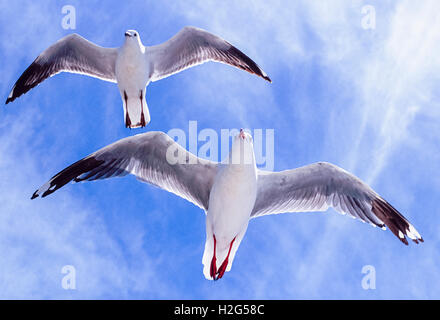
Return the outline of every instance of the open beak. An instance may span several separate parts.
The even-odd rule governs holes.
[[[127,32],[125,32],[125,36],[128,37],[126,36],[131,37],[131,34]]]

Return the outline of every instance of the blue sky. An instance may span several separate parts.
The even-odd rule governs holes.
[[[440,154],[438,150],[440,131],[440,21],[437,16],[440,6],[436,1],[253,1],[200,1],[143,1],[121,2],[78,1],[0,2],[2,40],[0,44],[0,58],[3,63],[0,88],[5,100],[14,82],[39,53],[52,43],[72,31],[61,28],[62,5],[69,4],[76,8],[76,32],[102,46],[121,46],[125,29],[137,29],[145,45],[161,43],[186,25],[201,27],[226,39],[254,59],[273,80],[272,84],[228,66],[208,63],[149,85],[147,95],[152,121],[147,128],[130,131],[124,127],[121,99],[115,84],[79,75],[59,74],[2,109],[0,125],[0,298],[39,298],[62,299],[94,298],[177,299],[337,299],[440,298],[439,245]],[[106,145],[126,136],[152,130],[188,129],[189,120],[197,120],[199,129],[248,128],[275,129],[275,171],[292,168],[319,161],[328,161],[347,169],[368,183],[412,222],[425,240],[424,244],[404,246],[392,234],[340,215],[331,210],[326,213],[301,213],[262,217],[251,221],[246,235],[237,253],[232,270],[217,282],[204,280],[201,263],[205,237],[205,216],[201,210],[182,199],[129,177],[67,186],[46,199],[30,200],[32,193],[53,175],[71,163]],[[72,264],[76,270],[76,290],[66,290],[61,287],[61,267]],[[373,5],[376,11],[376,29],[364,30],[361,25],[363,5]],[[374,265],[377,277],[375,290],[364,290],[361,285],[364,265]]]

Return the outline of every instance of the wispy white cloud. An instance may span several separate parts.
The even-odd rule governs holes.
[[[354,161],[359,163],[360,150],[367,148],[374,156],[367,169],[369,172],[367,180],[372,183],[387,165],[389,158],[409,139],[419,133],[411,131],[411,124],[422,114],[430,113],[430,117],[438,118],[438,113],[434,116],[433,111],[432,97],[439,82],[440,61],[435,53],[439,51],[440,25],[435,13],[438,8],[438,3],[433,1],[424,1],[422,5],[416,6],[408,0],[397,4],[394,10],[385,14],[390,24],[383,24],[374,32],[380,32],[386,35],[382,38],[363,65],[364,69],[357,82],[362,94],[359,103],[362,107],[362,124],[352,152]]]

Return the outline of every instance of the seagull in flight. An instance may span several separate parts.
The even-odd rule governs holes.
[[[93,43],[76,34],[69,35],[61,39],[42,52],[17,80],[6,101],[6,105],[48,78],[62,71],[83,74],[104,80],[117,83],[123,103],[125,125],[130,128],[145,127],[150,121],[149,110],[145,99],[146,87],[150,83],[167,77],[193,66],[209,61],[215,61],[231,65],[261,77],[271,83],[271,78],[249,57],[225,40],[204,30],[198,28],[187,26],[166,42],[153,46],[143,46],[138,31],[132,30],[126,31],[124,44],[119,48],[104,48]]]
[[[203,209],[206,214],[206,240],[202,262],[204,266],[203,272],[206,279],[215,280],[222,278],[225,272],[230,270],[237,250],[245,234],[250,219],[265,215],[289,212],[324,211],[331,207],[342,213],[383,229],[387,226],[400,241],[408,245],[407,237],[416,243],[423,242],[422,238],[410,222],[383,198],[358,178],[344,170],[330,163],[320,162],[294,169],[277,172],[261,171],[256,166],[252,137],[243,129],[234,137],[229,156],[219,163],[199,158],[184,149],[163,132],[149,132],[122,139],[91,154],[66,168],[57,174],[34,193],[32,199],[49,195],[70,182],[89,181],[133,174],[141,181],[148,183],[175,194],[193,203]]]

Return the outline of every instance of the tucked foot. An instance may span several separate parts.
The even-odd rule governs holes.
[[[228,261],[231,250],[231,249],[236,238],[235,236],[234,238],[231,242],[229,248],[228,253],[225,259],[221,265],[219,269],[218,268],[216,275],[218,276],[213,280],[217,280],[222,278],[225,272],[228,265]]]
[[[215,280],[216,280],[216,276],[215,278],[217,272],[216,261],[216,239],[214,234],[213,238],[214,240],[214,252],[213,257],[211,261],[210,272],[210,276]]]
[[[128,112],[128,99],[127,94],[124,90],[124,96],[126,112],[125,117],[125,124],[126,128],[131,128],[131,122]]]
[[[141,118],[140,125],[141,127],[145,127],[146,125],[146,123],[143,111],[141,113]]]
[[[211,262],[210,271],[210,275],[215,281],[216,279],[217,270],[216,265],[216,259],[215,255],[214,255]]]
[[[126,117],[126,123],[125,121],[126,128],[131,128],[131,121],[129,116],[127,112]]]
[[[228,259],[227,257],[221,265],[219,269],[218,268],[217,277],[216,276],[215,280],[221,279],[223,276],[226,270],[228,263]]]
[[[144,117],[143,106],[143,92],[141,89],[140,94],[140,95],[139,99],[140,97],[141,107],[141,116],[140,125],[141,127],[145,127],[146,126],[145,115]]]

